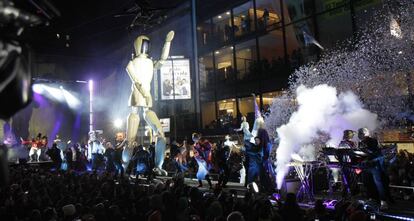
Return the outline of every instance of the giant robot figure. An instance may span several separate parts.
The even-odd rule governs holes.
[[[152,106],[152,98],[150,92],[154,69],[155,70],[159,69],[168,57],[171,43],[174,36],[174,31],[170,31],[166,37],[160,60],[154,61],[149,57],[150,41],[147,36],[142,35],[137,38],[134,43],[136,57],[129,62],[126,68],[128,74],[132,82],[131,93],[129,100],[129,105],[133,108],[127,119],[127,138],[129,145],[124,149],[122,158],[123,158],[124,167],[126,168],[132,156],[133,149],[132,144],[136,139],[137,132],[139,127],[140,117],[142,117],[145,121],[157,135],[155,150],[155,166],[154,171],[160,175],[167,175],[166,171],[161,168],[164,160],[164,155],[166,144],[166,140],[159,120],[156,114],[150,109]]]

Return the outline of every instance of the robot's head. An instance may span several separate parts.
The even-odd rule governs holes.
[[[150,51],[150,41],[148,37],[143,35],[139,36],[138,36],[134,42],[134,45],[136,56],[143,55],[149,55]]]

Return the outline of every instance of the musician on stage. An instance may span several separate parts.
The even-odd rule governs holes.
[[[357,183],[355,175],[352,166],[351,168],[352,159],[351,161],[351,156],[348,154],[341,154],[338,156],[341,167],[342,174],[343,196],[346,196],[347,193],[350,194],[356,189]],[[344,130],[343,134],[343,138],[341,142],[339,143],[338,148],[339,149],[349,149],[354,150],[357,148],[357,144],[353,139],[355,132],[352,130]],[[339,177],[339,172],[338,168],[331,168],[331,169],[335,183],[338,181]]]
[[[379,143],[377,139],[371,137],[368,128],[360,128],[358,131],[358,137],[360,140],[359,145],[359,149],[364,152],[368,156],[363,164],[365,166],[364,173],[364,182],[367,188],[369,197],[374,199],[377,198],[375,193],[372,190],[376,189],[380,200],[381,206],[379,207],[383,210],[388,209],[387,201],[391,200],[389,189],[389,183],[388,179],[384,165],[384,157],[381,151]],[[373,188],[369,188],[372,186]]]
[[[201,137],[201,135],[197,133],[193,133],[192,135],[192,139],[194,142],[193,150],[195,159],[198,165],[197,178],[199,183],[198,187],[202,187],[202,179],[206,179],[211,190],[212,187],[211,181],[209,175],[209,171],[211,167],[211,152],[212,146],[209,141]]]

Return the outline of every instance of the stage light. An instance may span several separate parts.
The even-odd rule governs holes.
[[[89,88],[89,131],[93,131],[93,80],[89,80],[88,84]]]
[[[63,86],[59,86],[59,87],[62,91],[64,89]]]
[[[123,121],[122,120],[118,118],[119,119],[115,119],[113,123],[114,127],[117,128],[121,128],[123,123]]]
[[[75,109],[79,107],[81,103],[79,99],[73,95],[73,94],[66,90],[62,88],[62,90],[61,88],[64,97],[66,101],[66,102],[71,109]]]
[[[60,89],[46,85],[43,85],[44,88],[47,92],[46,96],[47,96],[51,99],[61,102],[65,100],[64,95],[63,97],[62,89]]]
[[[89,84],[88,82],[89,86],[89,90],[92,91],[93,91],[93,80],[89,80]]]
[[[37,93],[38,94],[42,94],[44,92],[44,88],[42,84],[36,84],[32,85],[32,88],[33,92]]]

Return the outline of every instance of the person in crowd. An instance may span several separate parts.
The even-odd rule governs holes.
[[[299,206],[296,199],[296,195],[293,193],[289,193],[286,195],[286,199],[284,205],[283,203],[280,209],[280,215],[282,216],[283,220],[296,221],[303,221],[305,213],[304,212]]]
[[[61,150],[57,147],[57,143],[53,143],[51,148],[47,150],[46,154],[50,157],[54,165],[54,167],[56,170],[60,170],[61,168],[62,159],[61,156]]]
[[[387,201],[391,201],[389,189],[389,182],[384,163],[384,157],[381,151],[380,146],[378,140],[370,136],[370,131],[366,128],[360,128],[358,131],[358,137],[360,140],[359,145],[359,149],[366,154],[366,159],[363,165],[365,165],[366,169],[364,169],[364,182],[367,188],[367,192],[369,197],[373,199],[380,199],[380,209],[384,210],[388,209],[388,205]],[[373,190],[377,190],[378,196],[376,194]]]
[[[203,186],[202,181],[204,179],[206,179],[208,183],[210,188],[212,188],[212,184],[209,175],[209,171],[211,167],[211,151],[212,147],[211,143],[207,140],[201,137],[201,134],[195,133],[192,134],[192,139],[194,143],[193,149],[194,153],[194,158],[196,159],[198,166],[197,177],[199,184],[198,188]]]

